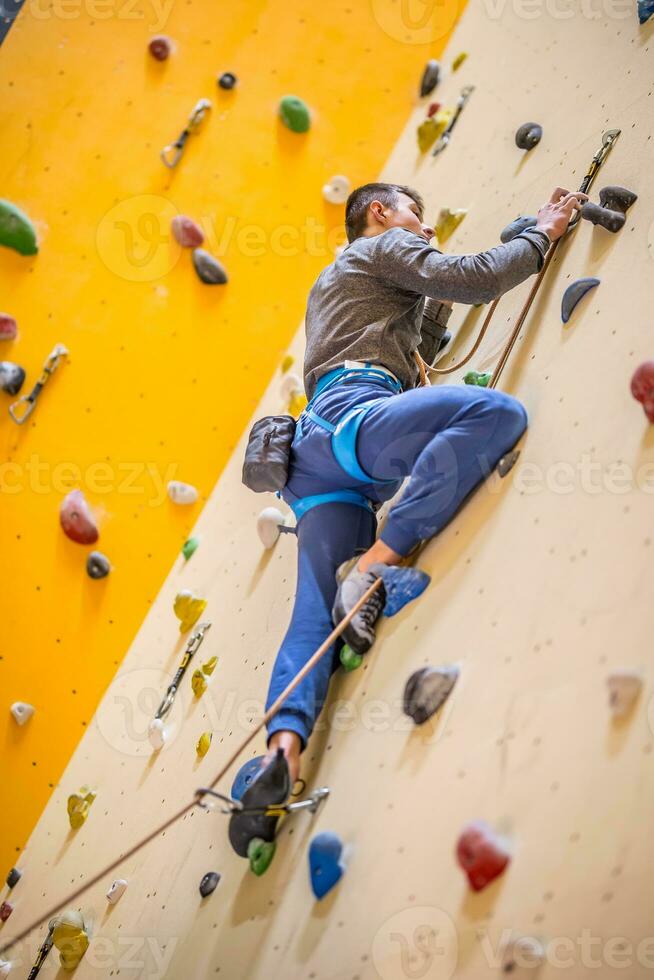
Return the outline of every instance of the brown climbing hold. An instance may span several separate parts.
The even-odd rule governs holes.
[[[9,314],[0,312],[0,340],[14,340],[17,336],[18,330],[16,320],[11,316]]]
[[[3,901],[0,907],[0,922],[6,922],[14,910],[14,906],[9,901]]]
[[[80,544],[93,544],[98,540],[99,534],[94,517],[86,500],[81,490],[77,489],[72,491],[64,498],[60,510],[60,523],[67,537]]]
[[[174,237],[180,246],[187,248],[195,248],[201,246],[204,241],[204,234],[200,227],[189,217],[184,215],[176,215],[171,222],[171,229]]]
[[[581,211],[581,216],[595,225],[599,225],[612,233],[619,232],[626,222],[626,213],[637,199],[637,194],[627,189],[616,185],[612,185],[601,189],[599,195],[600,201],[599,205],[589,201],[584,204]]]
[[[654,360],[649,360],[644,362],[637,368],[632,377],[631,382],[631,392],[634,398],[643,405],[644,411],[649,421],[654,423]]]
[[[168,59],[173,49],[173,44],[170,38],[164,35],[156,35],[150,41],[148,47],[150,54],[158,61],[162,62]]]

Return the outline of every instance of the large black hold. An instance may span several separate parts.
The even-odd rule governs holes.
[[[284,804],[290,795],[291,787],[288,765],[282,749],[278,749],[275,756],[242,796],[241,802],[244,811],[233,813],[230,819],[228,832],[230,843],[237,854],[242,857],[248,857],[248,845],[252,839],[258,838],[266,842],[273,842],[279,816],[269,816],[264,812],[269,806]],[[256,809],[260,812],[247,812]]]
[[[600,190],[599,195],[600,203],[599,205],[589,201],[584,204],[581,211],[581,216],[595,225],[599,225],[612,233],[616,233],[624,226],[626,219],[626,213],[637,199],[637,195],[626,188],[614,185],[610,185]]]
[[[515,143],[520,148],[528,151],[534,148],[540,142],[543,132],[542,128],[539,124],[532,122],[527,122],[519,127],[515,135]]]
[[[264,417],[255,423],[250,433],[246,449],[242,473],[242,482],[248,487],[256,492],[273,492],[282,489],[286,484],[288,477],[289,458],[296,427],[296,420],[290,415]]]
[[[440,75],[440,63],[435,59],[430,59],[426,65],[422,77],[420,87],[420,96],[424,97],[432,93],[438,83]]]
[[[18,394],[25,380],[26,374],[23,368],[16,364],[9,361],[0,361],[0,389],[11,395]]]
[[[220,874],[216,872],[207,872],[201,880],[199,887],[200,894],[203,898],[209,896],[216,888],[221,878]]]
[[[418,725],[423,724],[436,713],[449,696],[459,676],[459,670],[456,666],[436,667],[427,666],[416,671],[409,677],[404,692],[404,712]]]

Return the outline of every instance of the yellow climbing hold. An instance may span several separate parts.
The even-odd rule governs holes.
[[[290,397],[288,410],[289,414],[296,418],[300,415],[308,403],[308,401],[304,392],[294,394],[291,398]]]
[[[288,354],[283,359],[281,365],[281,372],[286,373],[290,368],[293,364],[295,359],[292,355]]]
[[[75,910],[68,910],[55,918],[52,934],[53,943],[60,953],[60,965],[67,970],[72,970],[76,968],[84,955],[89,945],[89,940],[82,914]]]
[[[435,228],[436,236],[439,244],[444,245],[464,219],[468,212],[467,209],[460,209],[453,211],[447,208],[442,208],[438,216]]]
[[[204,757],[207,753],[211,744],[212,738],[212,733],[208,731],[201,735],[196,745],[196,752],[199,757]]]
[[[210,676],[212,675],[217,663],[217,656],[212,656],[207,662],[202,665],[202,671],[204,675]]]
[[[96,798],[96,794],[89,790],[88,787],[82,787],[78,793],[72,794],[68,797],[67,805],[67,809],[70,825],[72,829],[79,829],[88,817],[89,810],[91,805]]]
[[[458,69],[468,57],[468,52],[460,52],[455,58],[452,64],[452,71],[456,72]]]
[[[449,109],[442,109],[437,112],[435,116],[428,118],[418,127],[417,134],[419,149],[423,154],[429,149],[443,133],[451,121],[453,115],[453,111]]]
[[[194,695],[198,698],[206,691],[207,683],[204,675],[201,670],[197,669],[193,673],[191,680],[191,684]]]
[[[180,620],[180,632],[187,632],[197,621],[207,605],[207,600],[202,599],[194,596],[192,592],[188,590],[183,590],[176,595],[174,603],[174,610],[175,614]]]

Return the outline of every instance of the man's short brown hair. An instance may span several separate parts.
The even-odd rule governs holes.
[[[417,204],[421,221],[424,213],[424,202],[420,194],[415,190],[405,185],[373,182],[361,186],[352,191],[346,203],[345,220],[346,232],[349,243],[362,236],[367,226],[368,214],[368,209],[373,200],[378,200],[387,207],[396,208],[398,203],[398,195],[403,194],[409,197]]]

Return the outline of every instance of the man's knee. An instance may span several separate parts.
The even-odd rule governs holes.
[[[492,408],[497,417],[497,432],[508,445],[514,444],[526,430],[528,423],[528,416],[524,407],[516,398],[501,392],[493,392]]]

